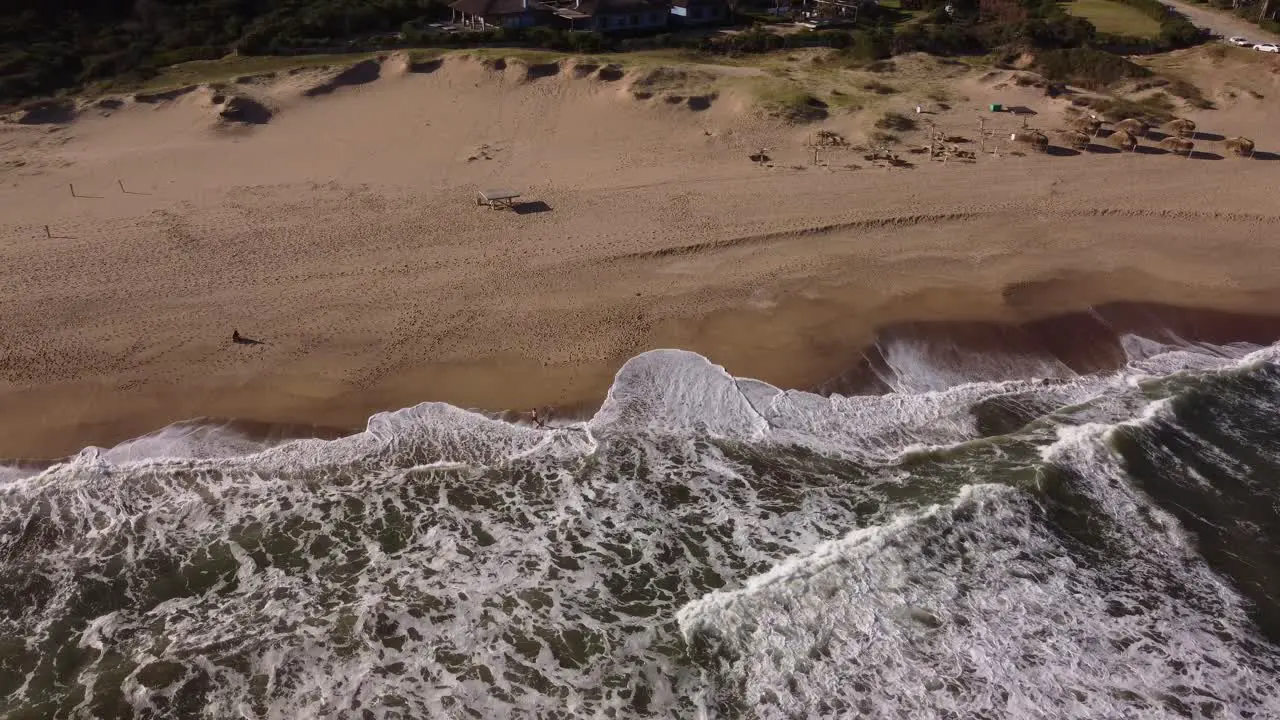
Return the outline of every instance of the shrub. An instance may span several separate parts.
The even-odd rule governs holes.
[[[1038,54],[1035,67],[1043,76],[1052,81],[1065,82],[1093,89],[1101,89],[1126,79],[1146,77],[1152,74],[1149,70],[1122,57],[1096,49],[1086,48],[1073,48],[1047,51]]]
[[[853,34],[853,42],[850,48],[850,53],[856,59],[863,62],[873,62],[883,60],[891,56],[892,42],[892,32],[879,28],[873,31],[858,31]]]
[[[876,129],[902,132],[909,131],[915,129],[917,124],[915,120],[899,113],[890,111],[885,113],[882,117],[876,120],[875,125]]]
[[[1183,99],[1193,106],[1199,109],[1212,109],[1214,106],[1213,102],[1207,99],[1198,87],[1188,82],[1178,79],[1174,79],[1169,82],[1166,88],[1168,92]]]
[[[1131,118],[1139,120],[1150,125],[1160,125],[1172,119],[1172,114],[1150,103],[1138,103],[1122,99],[1097,97],[1084,99],[1081,104],[1094,110],[1106,120],[1114,122]]]
[[[1203,41],[1203,32],[1182,16],[1172,16],[1161,22],[1159,37],[1163,43],[1173,48],[1189,47]]]
[[[155,65],[160,67],[198,60],[216,60],[226,54],[224,48],[205,46],[200,46],[162,52],[155,55],[153,61]]]

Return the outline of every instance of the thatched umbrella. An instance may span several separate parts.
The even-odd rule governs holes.
[[[1085,149],[1091,143],[1091,135],[1074,130],[1062,130],[1057,133],[1062,142],[1072,149],[1081,150]]]
[[[1147,124],[1140,120],[1133,118],[1128,118],[1115,123],[1114,128],[1117,132],[1127,132],[1136,138],[1145,136],[1148,130]]]
[[[1171,121],[1164,126],[1175,135],[1179,137],[1193,137],[1196,129],[1196,123],[1190,120],[1178,118]]]
[[[1048,137],[1039,131],[1028,130],[1013,133],[1011,136],[1012,141],[1031,145],[1034,150],[1040,152],[1047,152],[1049,141]]]
[[[1084,134],[1090,137],[1096,136],[1102,125],[1101,121],[1091,117],[1082,116],[1078,116],[1068,120],[1067,124],[1070,129]]]
[[[1226,150],[1240,157],[1251,157],[1255,149],[1255,144],[1251,139],[1243,137],[1233,137],[1225,141]]]
[[[1125,130],[1117,130],[1108,137],[1108,141],[1123,150],[1132,151],[1138,144],[1137,138],[1131,133]]]
[[[1166,137],[1159,142],[1159,146],[1176,154],[1186,154],[1190,156],[1194,149],[1194,142],[1190,139],[1174,137]]]

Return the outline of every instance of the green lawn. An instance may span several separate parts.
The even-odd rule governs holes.
[[[901,7],[901,0],[881,0],[879,4],[881,8],[886,9],[896,14],[897,18],[894,22],[894,26],[903,26],[920,20],[929,16],[931,12],[927,10],[903,10]]]
[[[1071,15],[1085,18],[1095,26],[1099,32],[1142,37],[1156,37],[1160,30],[1159,23],[1136,9],[1110,0],[1072,0],[1063,4],[1064,9]]]

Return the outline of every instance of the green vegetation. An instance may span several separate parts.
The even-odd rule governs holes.
[[[1161,49],[1187,47],[1203,41],[1203,33],[1188,20],[1158,0],[1114,0],[1130,7],[1159,22],[1160,30],[1158,38],[1161,44]]]
[[[1198,87],[1190,83],[1180,79],[1171,79],[1166,88],[1167,92],[1186,101],[1190,105],[1199,109],[1210,109],[1214,108],[1213,102],[1206,98]]]
[[[1064,9],[1071,15],[1084,18],[1096,27],[1098,31],[1115,35],[1148,38],[1158,37],[1161,29],[1159,21],[1140,11],[1115,0],[1072,0],[1063,4]]]
[[[233,55],[217,60],[199,60],[168,66],[158,71],[155,75],[140,82],[108,82],[96,83],[90,87],[96,90],[126,89],[144,91],[182,87],[204,83],[226,82],[238,77],[261,75],[288,70],[347,65],[371,58],[373,53],[341,54],[288,56],[245,56]]]
[[[1079,104],[1092,109],[1108,121],[1115,122],[1130,118],[1138,119],[1151,125],[1161,125],[1173,119],[1172,106],[1166,97],[1154,96],[1144,101],[1133,101],[1109,97],[1080,98]]]
[[[882,117],[876,120],[875,125],[876,129],[904,132],[916,129],[917,124],[915,120],[900,113],[890,111],[883,114]]]
[[[809,122],[823,119],[827,116],[830,105],[809,88],[805,80],[775,77],[752,77],[729,82],[750,94],[764,111],[773,116],[797,122]]]
[[[441,0],[92,0],[8,0],[0,5],[0,103],[85,85],[102,79],[117,78],[138,81],[153,77],[159,68],[190,61],[218,59],[233,50],[249,55],[331,52],[376,48],[354,46],[352,39],[370,39],[397,33],[405,22],[447,13]]]
[[[888,95],[897,93],[899,91],[894,87],[878,81],[872,80],[863,84],[863,89],[880,95]]]
[[[1104,51],[1086,48],[1067,49],[1048,51],[1038,54],[1036,61],[1036,70],[1050,81],[1064,82],[1088,88],[1101,89],[1125,80],[1150,77],[1151,71],[1124,58]]]
[[[10,0],[0,8],[0,105],[84,88],[166,86],[206,82],[212,78],[265,73],[284,67],[337,64],[393,48],[467,49],[505,53],[542,50],[590,55],[620,52],[696,54],[728,63],[741,56],[795,48],[823,47],[837,49],[845,67],[871,67],[894,54],[921,51],[937,55],[981,57],[997,51],[1046,51],[1051,57],[1041,63],[1061,79],[1083,79],[1093,85],[1128,75],[1124,60],[1099,49],[1152,50],[1183,46],[1201,40],[1195,28],[1155,0],[1073,0],[1072,11],[1116,4],[1158,23],[1158,35],[1133,36],[1099,32],[1087,19],[1068,14],[1057,0],[899,0],[880,7],[864,7],[855,29],[775,33],[762,24],[737,33],[690,33],[616,37],[544,27],[447,34],[432,28],[430,23],[448,14],[444,0],[95,0]],[[1104,30],[1127,33],[1139,26],[1131,13],[1127,25],[1104,26]],[[869,82],[863,89],[876,95],[894,92],[889,85]],[[830,100],[844,105],[855,101],[847,95]]]

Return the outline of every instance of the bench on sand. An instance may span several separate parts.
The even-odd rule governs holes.
[[[477,205],[486,205],[493,209],[505,208],[514,209],[513,201],[521,195],[509,189],[489,189],[480,191],[477,200]]]

